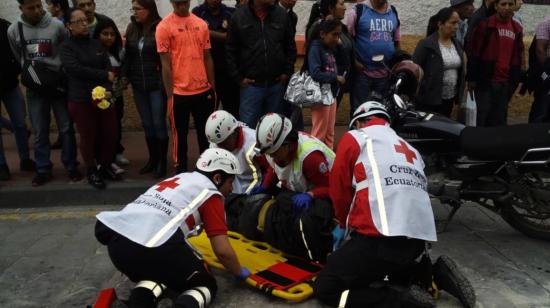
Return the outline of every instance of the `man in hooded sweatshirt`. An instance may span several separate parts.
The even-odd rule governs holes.
[[[68,33],[62,22],[55,18],[45,11],[41,0],[17,0],[22,13],[17,22],[13,23],[8,29],[8,38],[11,49],[17,61],[24,65],[25,60],[42,64],[52,71],[59,72],[61,68],[61,62],[59,54],[59,48],[62,42],[68,38]],[[62,151],[61,160],[67,170],[70,181],[79,181],[83,178],[77,168],[76,155],[76,142],[73,128],[64,95],[45,96],[38,93],[34,90],[27,87],[27,98],[29,115],[35,133],[34,148],[36,164],[36,175],[32,182],[32,186],[40,186],[51,180],[52,163],[50,157],[49,129],[50,125],[50,109],[52,109],[62,138]],[[22,29],[24,42],[22,38],[20,29]]]

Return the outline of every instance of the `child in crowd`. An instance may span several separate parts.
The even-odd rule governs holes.
[[[99,39],[108,54],[111,66],[111,70],[115,75],[115,81],[113,85],[112,100],[115,106],[117,113],[117,131],[115,132],[117,135],[117,145],[116,154],[114,158],[111,167],[118,176],[126,171],[119,166],[124,166],[129,164],[129,162],[123,155],[124,148],[121,143],[122,121],[124,110],[123,90],[124,86],[120,78],[120,70],[124,55],[124,51],[122,47],[122,42],[117,39],[117,34],[115,23],[106,23],[100,28],[95,30],[96,39]]]
[[[308,49],[307,56],[307,68],[312,79],[322,84],[330,82],[333,95],[336,98],[339,86],[345,83],[345,76],[338,75],[336,63],[333,51],[337,47],[342,29],[342,23],[338,20],[326,20],[321,22],[320,27],[320,39],[316,39],[312,41]],[[325,143],[331,150],[334,146],[334,137],[336,113],[336,99],[334,99],[330,104],[311,107],[312,123],[312,135]]]

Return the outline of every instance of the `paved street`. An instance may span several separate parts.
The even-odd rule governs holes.
[[[94,214],[101,210],[115,207],[97,206],[83,207],[48,209],[0,210],[0,307],[18,308],[23,307],[84,307],[93,303],[96,295],[101,288],[117,285],[119,293],[126,294],[131,285],[112,268],[105,249],[93,238]],[[476,288],[478,307],[550,307],[550,243],[532,240],[511,229],[499,217],[477,207],[467,206],[460,210],[446,233],[441,234],[432,252],[434,257],[443,253],[452,256],[463,269]],[[220,287],[220,291],[213,307],[321,307],[314,299],[298,305],[291,305],[283,301],[269,298],[233,281],[226,273],[216,271]],[[439,301],[439,307],[458,307],[458,302],[446,295]],[[441,206],[436,206],[437,217],[445,213]]]

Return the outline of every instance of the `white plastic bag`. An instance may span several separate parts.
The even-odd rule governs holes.
[[[463,103],[461,107],[463,116],[464,124],[467,126],[476,126],[477,118],[477,107],[474,94],[470,92],[466,93],[467,98]]]

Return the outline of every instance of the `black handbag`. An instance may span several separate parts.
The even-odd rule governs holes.
[[[57,97],[64,96],[66,92],[66,88],[65,77],[63,73],[59,71],[51,69],[47,64],[37,61],[30,60],[26,58],[27,43],[23,33],[23,25],[20,21],[18,25],[20,36],[22,49],[23,65],[21,76],[21,83],[26,87],[44,96],[51,97]]]

